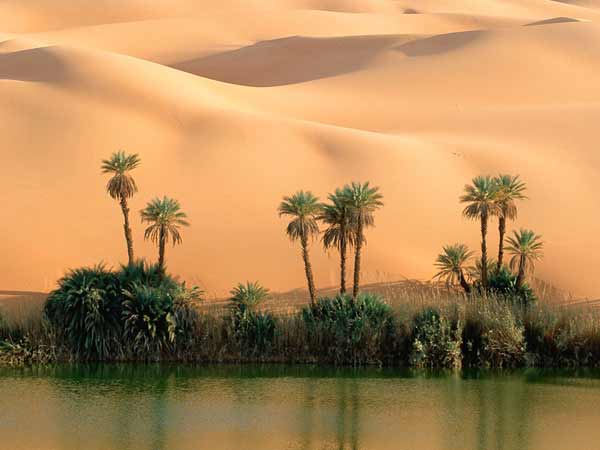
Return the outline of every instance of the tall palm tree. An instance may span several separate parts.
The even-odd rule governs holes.
[[[130,266],[134,263],[134,254],[132,233],[129,222],[129,213],[128,200],[138,191],[136,183],[130,172],[139,166],[141,161],[137,154],[127,154],[121,150],[112,154],[110,159],[102,160],[102,173],[109,173],[113,175],[109,180],[106,187],[108,194],[114,199],[119,200],[124,218],[124,231],[128,254],[128,260]]]
[[[156,198],[149,202],[145,208],[140,212],[142,221],[149,224],[144,233],[144,238],[149,239],[159,247],[159,258],[158,262],[159,268],[162,273],[164,270],[165,256],[165,246],[170,240],[175,245],[182,242],[182,238],[180,232],[181,227],[190,225],[187,220],[187,216],[182,210],[178,201],[164,196],[163,199]]]
[[[346,270],[347,248],[353,246],[355,242],[356,230],[356,223],[355,216],[346,203],[344,201],[342,189],[336,189],[335,193],[328,195],[329,203],[322,205],[322,212],[318,219],[325,223],[327,227],[323,234],[322,240],[325,249],[337,248],[340,254],[340,294],[346,294]]]
[[[379,188],[370,186],[369,182],[363,183],[352,182],[350,185],[346,185],[343,190],[341,195],[344,203],[348,206],[356,221],[355,252],[353,296],[355,300],[359,292],[362,248],[365,243],[364,229],[370,226],[374,226],[374,219],[373,215],[375,211],[383,206],[383,197],[379,192]]]
[[[515,201],[525,199],[527,197],[523,194],[526,189],[526,184],[520,180],[518,175],[516,176],[502,174],[495,178],[495,181],[498,186],[498,195],[497,202],[499,207],[498,218],[499,239],[498,256],[498,262],[496,270],[499,272],[503,266],[504,248],[504,244],[506,229],[506,220],[516,220],[518,210]]]
[[[498,186],[492,177],[488,176],[480,176],[474,178],[471,185],[466,185],[464,189],[465,193],[460,197],[460,201],[467,204],[463,211],[463,215],[467,218],[473,220],[480,220],[481,226],[481,235],[482,241],[481,245],[482,277],[481,282],[484,289],[488,286],[487,255],[487,234],[489,217],[498,215],[499,209],[498,203],[496,202],[498,194]]]
[[[447,285],[454,285],[458,282],[468,295],[471,291],[471,287],[467,281],[465,275],[465,270],[468,270],[467,265],[474,255],[465,244],[458,244],[448,245],[443,247],[443,252],[437,257],[435,266],[440,270],[433,278],[442,279],[446,281]]]
[[[319,233],[319,228],[317,222],[318,217],[321,213],[321,205],[318,198],[309,191],[299,191],[289,197],[285,197],[278,208],[279,216],[288,216],[292,218],[291,222],[287,226],[286,232],[289,238],[293,241],[300,240],[302,250],[302,254],[311,302],[314,306],[316,299],[316,293],[313,274],[309,254],[309,241]]]
[[[510,263],[511,269],[516,270],[518,267],[518,273],[516,283],[516,288],[521,288],[525,280],[526,275],[534,272],[534,263],[543,257],[542,251],[544,244],[540,235],[536,235],[532,230],[524,229],[518,231],[514,231],[512,236],[507,239],[508,243],[506,249],[512,256]]]

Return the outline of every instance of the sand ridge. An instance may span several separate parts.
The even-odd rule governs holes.
[[[83,8],[73,0],[5,1],[0,7],[0,146],[4,168],[0,196],[4,212],[0,287],[12,290],[49,290],[67,267],[104,261],[111,266],[126,259],[119,206],[106,196],[98,162],[118,148],[140,153],[143,163],[135,175],[141,190],[131,203],[135,215],[152,196],[166,194],[179,198],[193,225],[184,231],[184,246],[166,250],[170,270],[220,296],[238,281],[258,279],[276,291],[304,285],[299,249],[284,237],[285,222],[277,217],[276,208],[281,197],[303,187],[321,196],[350,180],[370,180],[382,188],[387,206],[377,215],[377,228],[369,232],[365,261],[365,281],[431,278],[434,258],[443,244],[461,240],[478,249],[478,225],[461,219],[458,198],[465,182],[478,173],[519,173],[528,183],[530,200],[521,205],[519,220],[509,227],[528,226],[543,234],[548,244],[537,274],[580,296],[600,297],[600,285],[595,276],[600,258],[592,249],[600,244],[597,179],[600,167],[596,131],[600,108],[600,85],[595,81],[600,64],[600,11],[592,0],[560,2],[542,0],[480,1],[303,0],[199,2],[185,0],[149,2],[108,0]],[[324,253],[315,241],[313,251],[317,285],[333,286],[337,279],[337,256]],[[156,250],[143,240],[143,228],[134,214],[134,239],[138,255],[154,259]],[[490,226],[490,248],[496,247],[495,225]]]

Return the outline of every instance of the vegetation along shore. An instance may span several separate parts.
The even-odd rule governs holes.
[[[202,290],[188,286],[166,271],[167,249],[183,243],[184,231],[190,224],[180,202],[166,196],[154,198],[140,213],[146,238],[157,245],[157,263],[136,260],[128,202],[138,191],[133,172],[141,166],[140,156],[119,151],[102,163],[102,172],[109,175],[106,193],[118,203],[122,213],[127,263],[115,270],[101,265],[71,270],[63,277],[38,310],[0,311],[0,363],[14,365],[76,361],[276,362],[346,365],[394,365],[421,368],[450,368],[473,367],[510,368],[526,366],[553,367],[600,367],[600,313],[584,306],[570,308],[541,301],[531,283],[536,261],[543,257],[544,239],[530,229],[506,230],[517,216],[519,203],[526,200],[526,182],[513,175],[480,176],[473,179],[459,199],[465,218],[480,223],[481,251],[478,256],[462,243],[445,244],[435,262],[436,280],[413,289],[403,288],[380,293],[361,289],[361,259],[367,248],[367,235],[375,227],[377,211],[385,205],[382,192],[368,182],[351,182],[328,195],[324,203],[310,191],[302,190],[283,198],[276,212],[288,222],[284,232],[299,248],[310,301],[286,311],[274,311],[264,306],[272,293],[259,282],[243,282],[233,288],[226,309],[205,308]],[[319,248],[339,254],[339,288],[321,296],[312,272],[311,253]],[[492,258],[486,243],[491,226],[497,223],[500,245]],[[351,283],[347,275],[349,261],[353,261]]]

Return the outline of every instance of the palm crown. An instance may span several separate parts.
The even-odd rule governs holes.
[[[322,210],[318,219],[324,222],[327,226],[323,234],[323,244],[326,249],[335,248],[340,249],[343,241],[346,245],[353,246],[356,236],[356,216],[344,200],[342,189],[336,189],[335,193],[328,196],[330,203],[322,205]]]
[[[443,252],[437,257],[435,266],[440,271],[433,277],[439,279],[444,279],[448,285],[455,284],[460,281],[461,275],[466,268],[467,270],[467,265],[473,256],[473,252],[471,252],[465,244],[458,244],[448,245],[443,247]]]
[[[293,217],[286,230],[288,236],[291,240],[306,239],[319,233],[319,229],[317,219],[321,211],[321,205],[318,198],[309,191],[299,191],[292,196],[284,198],[279,207],[278,210],[280,216],[288,216]]]
[[[498,185],[492,177],[488,176],[480,176],[473,179],[471,185],[466,185],[464,189],[465,193],[460,197],[460,201],[467,204],[463,211],[463,215],[467,218],[476,220],[482,217],[487,217],[499,214],[500,208],[497,201],[499,189]]]
[[[534,269],[534,263],[542,258],[542,251],[544,244],[540,235],[536,235],[532,230],[524,229],[518,231],[514,231],[512,236],[507,238],[508,244],[506,249],[512,255],[510,265],[513,270],[522,266],[523,273],[531,273]]]
[[[342,200],[356,216],[356,220],[361,222],[363,226],[372,226],[374,223],[373,213],[383,205],[382,201],[383,197],[379,192],[379,187],[371,187],[369,182],[361,183],[353,182],[349,185],[346,185],[340,194]]]
[[[162,232],[167,243],[171,240],[174,245],[182,242],[180,231],[180,227],[185,226],[189,226],[189,222],[186,220],[187,216],[182,210],[178,201],[165,196],[163,199],[156,198],[149,202],[145,208],[140,212],[142,221],[150,224],[146,229],[144,235],[145,239],[150,239],[153,243],[158,243]]]
[[[520,180],[519,176],[514,176],[502,174],[495,178],[495,180],[498,189],[496,201],[499,207],[498,213],[503,217],[512,220],[516,219],[517,215],[517,211],[516,200],[526,199],[524,192],[526,189],[526,184]]]
[[[235,307],[245,310],[246,308],[251,309],[257,306],[269,296],[269,290],[257,282],[248,282],[245,284],[240,283],[230,292],[231,296],[230,300]]]
[[[116,199],[121,198],[131,198],[137,191],[137,185],[130,172],[139,166],[140,162],[140,157],[136,154],[129,155],[122,151],[119,151],[112,154],[111,158],[102,161],[102,173],[109,173],[114,175],[109,180],[107,184],[107,191],[111,197]]]

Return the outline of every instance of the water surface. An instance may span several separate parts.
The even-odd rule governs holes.
[[[305,368],[230,366],[209,367],[124,365],[120,366],[65,366],[41,369],[0,369],[0,448],[15,450],[102,450],[273,449],[406,449],[425,450],[512,449],[551,450],[600,448],[600,378],[594,373],[571,374],[528,371],[511,374],[457,374],[419,375],[396,371],[364,370],[329,370]]]

